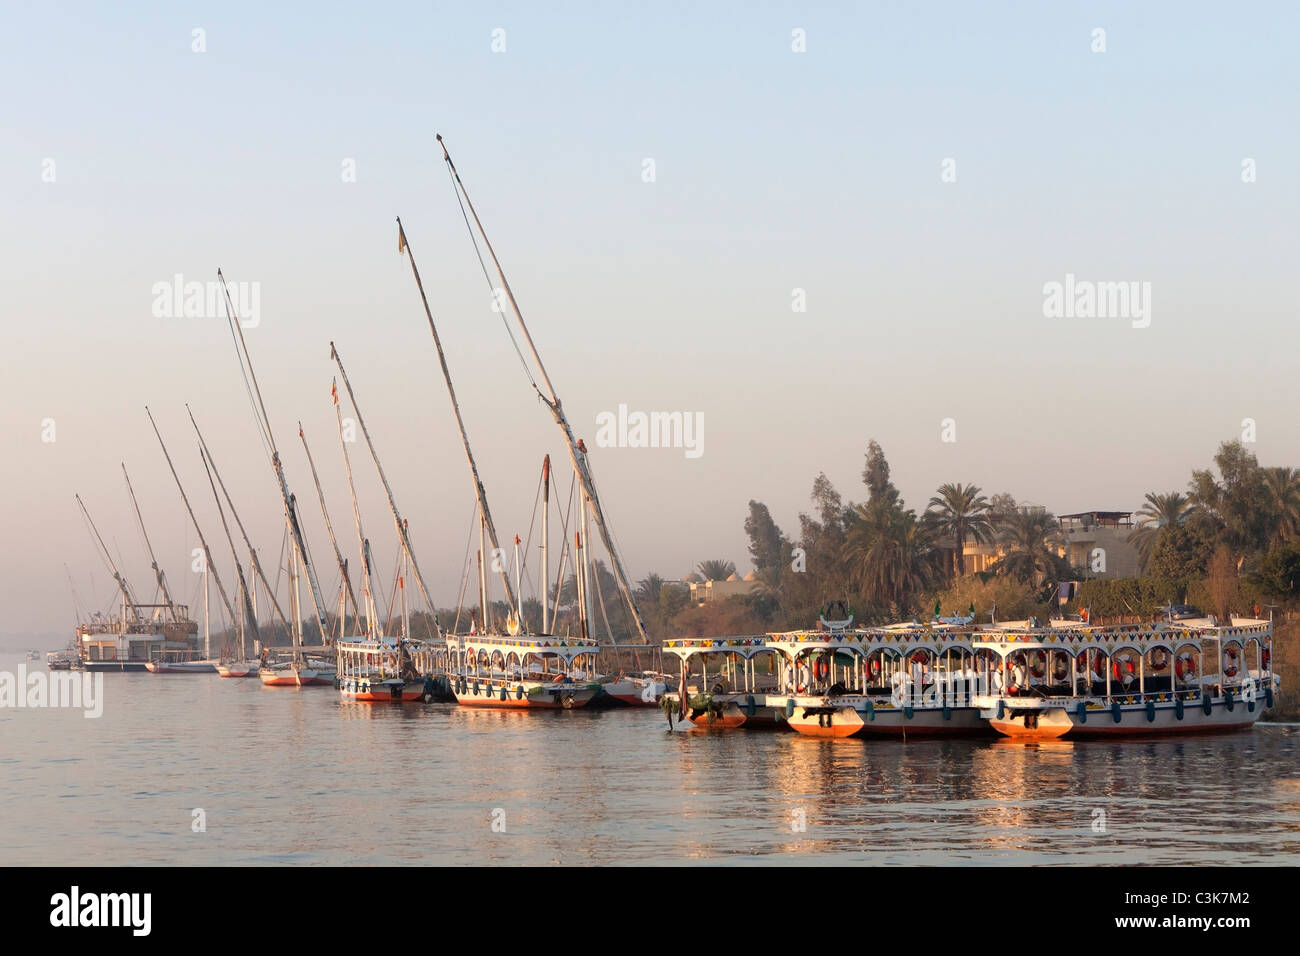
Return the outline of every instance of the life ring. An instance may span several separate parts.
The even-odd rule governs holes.
[[[1223,651],[1223,675],[1230,678],[1236,677],[1240,670],[1239,663],[1240,655],[1234,646],[1230,646]]]
[[[916,664],[923,665],[927,662],[927,657],[925,653],[920,650],[912,655],[911,659],[911,663]]]
[[[880,662],[878,658],[872,660],[870,663],[870,672],[872,676],[878,675],[880,671]]]
[[[1116,659],[1112,664],[1112,675],[1115,680],[1123,681],[1125,677],[1130,678],[1135,674],[1135,667],[1131,656],[1126,655],[1125,657]]]
[[[566,675],[562,674],[558,674],[553,678],[552,683],[561,683],[566,680]]]
[[[1271,653],[1270,649],[1266,648],[1262,650],[1260,659],[1262,668],[1265,672],[1271,669]]]
[[[1168,667],[1169,661],[1169,654],[1162,648],[1154,648],[1151,653],[1150,662],[1151,670],[1155,673],[1161,673]]]
[[[1053,669],[1053,678],[1058,682],[1064,681],[1069,676],[1069,668],[1063,657],[1058,657],[1055,662]]]
[[[1097,679],[1104,679],[1105,669],[1105,655],[1099,652],[1093,655],[1092,670]]]
[[[1174,665],[1175,676],[1181,681],[1186,682],[1196,677],[1197,671],[1197,666],[1196,661],[1193,655],[1189,653],[1185,653],[1177,658]]]
[[[1041,679],[1044,675],[1046,671],[1045,655],[1041,652],[1037,652],[1030,658],[1029,667],[1029,672],[1032,677],[1036,679]]]
[[[823,680],[827,678],[829,674],[829,665],[823,656],[814,661],[813,670],[814,678],[818,680]]]

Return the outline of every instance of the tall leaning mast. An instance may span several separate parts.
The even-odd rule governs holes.
[[[533,387],[564,434],[573,466],[585,493],[590,510],[614,569],[619,587],[643,643],[648,643],[648,637],[623,562],[614,542],[588,465],[586,448],[574,436],[557,394],[546,371],[502,267],[440,134],[437,139],[459,198],[462,197],[493,263],[503,291],[525,340],[545,388],[545,392],[533,381]]]
[[[350,401],[357,416],[357,420],[386,493],[400,543],[407,561],[410,565],[434,622],[435,634],[441,638],[442,633],[436,619],[437,610],[417,563],[410,542],[408,525],[398,510],[392,490],[378,457],[375,447],[355,399],[355,395],[334,344],[331,340],[331,357],[335,362],[347,390]],[[339,410],[336,387],[333,394],[337,414],[341,414]],[[349,482],[351,480],[349,464]]]
[[[160,569],[147,534],[140,509],[124,463],[120,463],[137,519],[146,547],[158,587],[166,604],[169,621],[173,623],[179,620],[176,603],[173,599],[167,584],[164,572]]]
[[[485,489],[472,452],[462,414],[457,399],[439,334],[423,287],[419,272],[399,217],[398,216],[399,236],[399,255],[405,254],[409,260],[435,345],[472,478],[482,526],[486,529],[494,554],[502,554],[488,503]],[[507,604],[512,609],[518,606],[504,562],[496,561],[507,598]],[[522,630],[524,624],[521,618],[519,625]],[[486,618],[482,626],[487,627]]]
[[[246,382],[261,436],[266,446],[282,497],[286,524],[297,558],[297,563],[306,572],[322,643],[328,643],[327,614],[313,564],[309,557],[296,506],[296,498],[290,491],[279,452],[274,440],[269,420],[242,333],[242,328],[236,314],[222,270],[218,267],[217,274],[222,286],[228,321],[236,346],[237,354]],[[294,612],[291,633],[296,652],[302,645],[300,613]]]

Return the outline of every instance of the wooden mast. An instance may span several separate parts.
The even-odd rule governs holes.
[[[296,500],[289,488],[279,453],[275,444],[270,424],[237,316],[222,271],[218,267],[217,274],[222,286],[227,309],[228,324],[236,341],[237,354],[248,385],[260,431],[270,454],[270,459],[281,493],[287,528],[298,557],[297,565],[291,562],[293,584],[296,588],[297,566],[301,567],[306,573],[312,595],[314,609],[323,644],[328,643],[325,623],[327,615],[314,569],[309,558],[296,507]],[[290,603],[300,605],[291,609],[293,616],[291,631],[295,648],[302,645],[300,603],[296,599]]]
[[[364,537],[346,443],[336,385],[332,385],[332,395],[338,423],[339,438],[344,460],[361,558],[362,592],[366,602],[366,630],[373,641],[379,638],[377,612],[373,596],[373,579],[369,541]]]
[[[158,439],[169,468],[203,549],[206,568],[210,569],[223,603],[233,624],[238,619],[225,590],[219,574],[212,560],[210,549],[190,505],[186,494],[177,474],[167,449],[150,411],[146,405],[146,413]]]
[[[210,467],[227,505],[241,534],[242,539],[250,557],[250,563],[257,577],[262,583],[270,599],[274,610],[288,635],[290,628],[288,619],[278,602],[275,592],[267,578],[256,550],[253,546],[239,516],[209,449],[190,408],[187,403],[186,409],[200,443],[200,447],[207,463]],[[251,589],[250,600],[254,620],[258,619],[255,586]]]
[[[549,577],[549,506],[550,462],[549,453],[544,458],[542,469],[542,505],[543,509],[542,522],[542,572],[541,576],[542,592],[542,634],[550,634],[549,601],[550,590]]]
[[[455,392],[442,344],[423,287],[421,278],[399,217],[398,216],[399,236],[399,254],[405,253],[409,260],[436,348],[441,368],[468,463],[481,517],[485,525],[494,556],[502,554],[483,483],[479,475]],[[504,562],[496,562],[507,597],[507,604],[512,608],[516,606],[515,595]],[[520,627],[522,632],[523,625],[521,620]]]
[[[616,578],[636,628],[643,642],[648,643],[648,636],[635,601],[634,594],[620,555],[615,545],[597,493],[587,459],[587,449],[575,436],[562,408],[560,400],[549,378],[500,263],[441,136],[436,139],[442,147],[445,159],[457,189],[464,200],[494,264],[500,283],[529,349],[546,390],[545,395],[535,382],[533,387],[564,434],[572,462],[588,499],[593,517],[614,569]]]
[[[241,605],[242,614],[238,621],[238,629],[240,654],[239,661],[247,660],[246,645],[246,633],[250,623],[256,643],[261,641],[260,634],[254,611],[251,604],[247,582],[224,512],[205,450],[200,444],[200,452],[217,508],[220,520],[231,550],[236,569],[238,584],[237,602]]]
[[[360,612],[348,570],[348,563],[342,554],[337,542],[322,489],[301,422],[300,420],[298,433],[303,445],[309,464],[324,519],[342,579],[342,588],[346,599],[350,601],[359,626]],[[340,632],[344,633],[342,626]]]
[[[158,564],[145,528],[141,512],[126,469],[123,462],[121,465],[126,483],[133,505],[154,573],[157,582],[167,606],[171,621],[174,622],[178,620],[175,603],[168,588],[165,577]]]
[[[407,524],[402,518],[396,506],[395,499],[356,401],[354,393],[333,342],[330,342],[331,356],[335,361],[348,393],[360,427],[386,493],[400,542],[424,598],[434,619],[435,634],[441,638],[442,634],[436,620],[436,606],[431,597],[419,568],[410,543]],[[337,411],[338,400],[335,390],[334,399]],[[340,433],[342,438],[341,423],[340,416]]]
[[[125,579],[120,573],[114,562],[84,504],[77,493],[75,498],[84,515],[117,584],[122,598],[122,626],[126,626],[126,612],[129,606],[133,620],[139,621],[140,617],[136,602]]]

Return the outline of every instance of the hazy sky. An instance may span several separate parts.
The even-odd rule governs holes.
[[[277,488],[258,441],[223,318],[154,316],[154,283],[227,278],[259,285],[260,323],[246,334],[327,593],[337,580],[295,424],[302,419],[347,553],[356,553],[330,397],[329,340],[337,341],[438,603],[451,604],[459,588],[473,498],[432,343],[393,223],[401,215],[424,276],[501,536],[528,532],[542,454],[564,457],[561,435],[532,394],[490,300],[433,135],[442,132],[485,222],[577,433],[593,447],[592,464],[632,576],[680,576],[703,558],[726,557],[749,569],[742,526],[749,498],[764,500],[789,532],[819,470],[856,500],[866,441],[880,440],[906,501],[919,509],[942,481],[968,481],[1061,511],[1137,508],[1145,491],[1177,489],[1252,417],[1261,462],[1300,464],[1300,422],[1294,412],[1299,69],[1292,45],[1300,17],[1288,4],[618,4],[227,4],[7,4],[0,16],[0,283],[4,318],[0,554],[6,631],[68,631],[75,623],[65,561],[84,604],[106,608],[115,595],[72,500],[79,491],[143,600],[153,588],[118,463],[127,463],[158,555],[187,600],[198,594],[188,555],[196,542],[143,410],[153,409],[223,570],[230,564],[183,404],[190,402],[250,532],[273,561],[283,532]],[[594,447],[596,415],[618,408],[703,414],[704,451]],[[1122,317],[1044,317],[1044,284],[1078,281],[1150,283],[1148,327]],[[352,446],[366,529],[386,577],[397,548],[379,483],[361,444]],[[955,420],[956,442],[941,441],[943,419]]]

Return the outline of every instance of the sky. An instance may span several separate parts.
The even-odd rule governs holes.
[[[437,604],[454,603],[465,564],[474,495],[427,325],[394,225],[400,215],[421,269],[500,535],[529,534],[542,455],[554,456],[559,496],[568,494],[563,437],[533,393],[481,272],[434,135],[444,135],[591,465],[631,577],[679,577],[710,557],[749,567],[743,524],[749,499],[762,500],[790,534],[823,470],[848,501],[866,497],[860,477],[867,441],[880,441],[906,503],[920,510],[940,483],[961,480],[1060,512],[1137,509],[1145,492],[1176,490],[1249,420],[1261,463],[1300,465],[1300,422],[1294,414],[1299,67],[1291,45],[1300,15],[1288,4],[966,3],[226,4],[5,4],[0,14],[0,288],[5,347],[0,354],[0,590],[7,634],[70,634],[78,607],[111,608],[116,593],[73,500],[78,493],[142,601],[152,593],[150,569],[119,466],[128,467],[154,549],[179,595],[198,603],[194,534],[144,410],[152,410],[223,575],[231,562],[184,408],[190,404],[244,522],[264,556],[279,552],[284,527],[277,485],[259,441],[224,314],[159,315],[155,285],[227,278],[257,292],[257,322],[245,334],[329,604],[338,579],[296,427],[302,421],[345,553],[357,552],[330,393],[336,342]],[[597,417],[620,407],[702,417],[700,449],[596,447]],[[382,488],[362,444],[349,445],[365,530],[387,581],[398,549]],[[1136,282],[1127,313],[1046,315],[1047,285]]]

